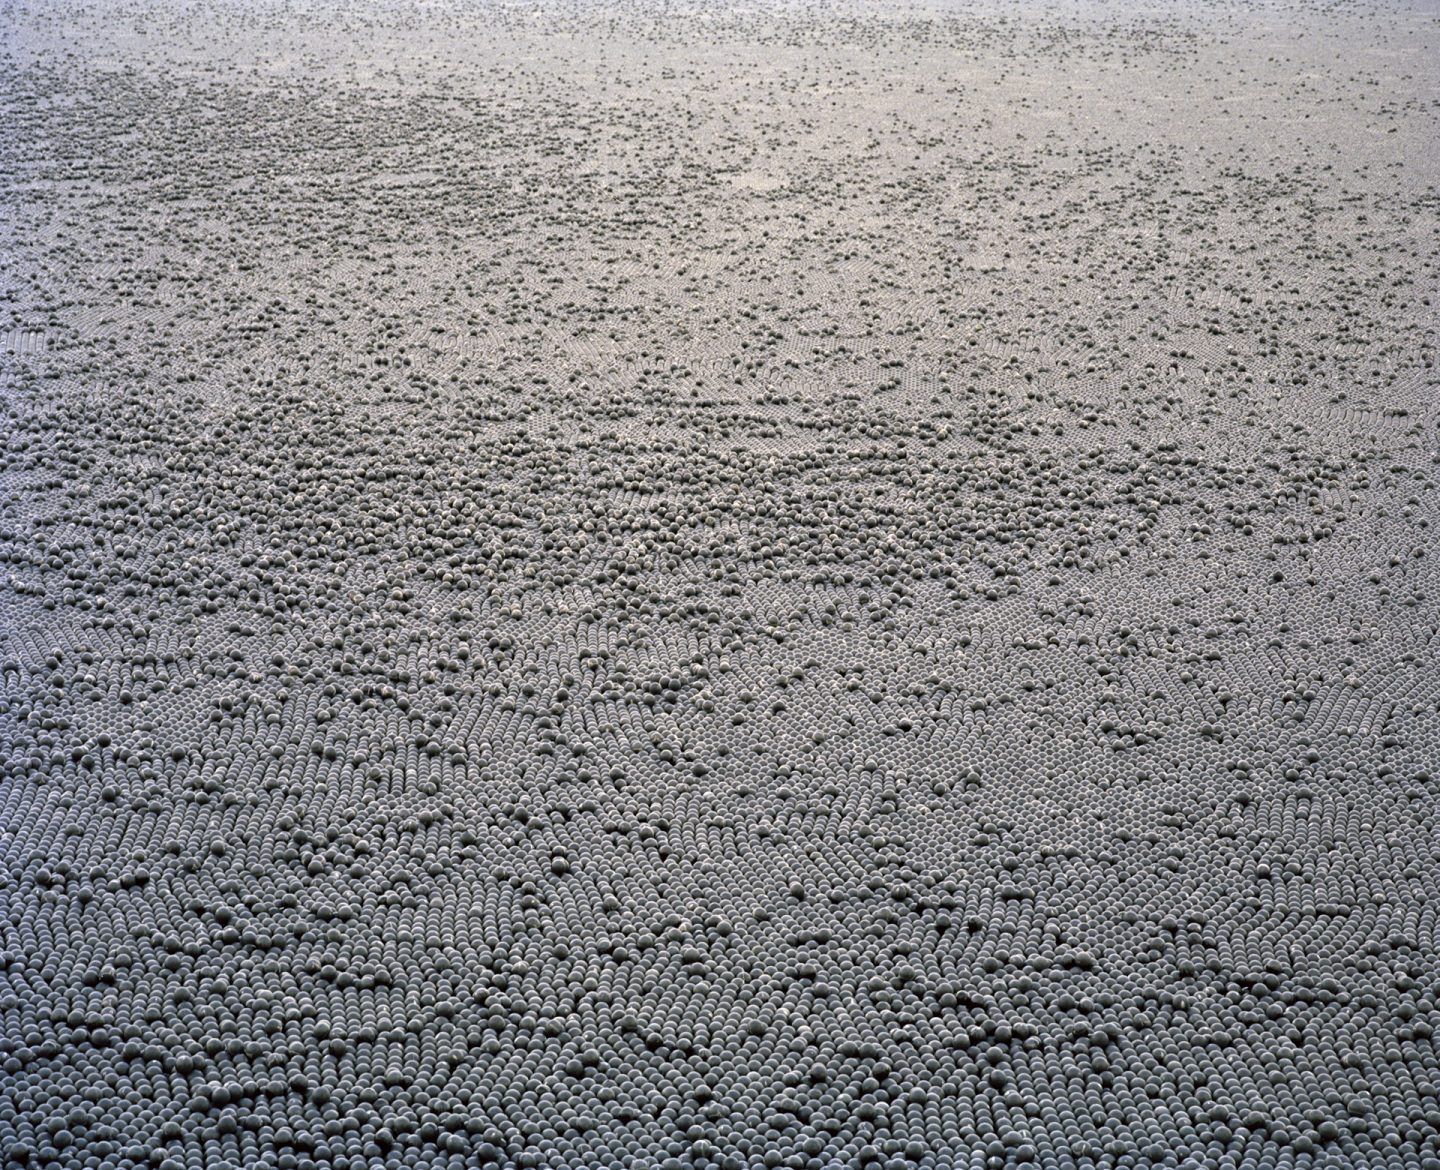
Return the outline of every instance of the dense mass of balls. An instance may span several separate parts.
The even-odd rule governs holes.
[[[1440,254],[1434,16],[1404,0],[1386,4],[947,7],[816,2],[482,4],[18,1],[0,19],[0,1001],[0,1158],[6,1166],[126,1170],[588,1168],[1440,1170],[1440,721],[1435,288]]]

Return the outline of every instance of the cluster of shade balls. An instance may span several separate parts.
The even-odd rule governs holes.
[[[1226,54],[1203,53],[1178,24],[1009,22],[739,9],[699,33],[692,14],[642,2],[610,14],[416,9],[393,20],[329,11],[332,32],[394,68],[307,89],[285,66],[324,22],[247,10],[211,45],[187,22],[157,13],[172,75],[112,67],[146,38],[128,33],[95,59],[5,71],[18,176],[0,181],[27,223],[0,306],[37,305],[0,361],[0,1162],[91,1170],[586,1168],[1440,1170],[1436,860],[1435,451],[1423,424],[1434,345],[1420,301],[1434,198],[1372,171],[1250,174],[1274,133],[1256,111],[1276,86],[1272,39],[1217,9]],[[1164,248],[1123,226],[1233,205],[1276,239],[1316,199],[1329,206],[1276,275],[1267,245],[1230,240],[1228,309],[1178,304],[1176,291],[1214,271],[1214,248]],[[1073,68],[1145,108],[1090,153],[1029,146],[1008,118],[1035,113],[1021,79]],[[936,261],[947,218],[921,168],[954,94],[1015,104],[956,133],[976,262]],[[1229,53],[1256,63],[1249,96],[1197,128],[1196,152],[1152,145],[1150,75],[1219,94]],[[813,121],[784,103],[843,101],[845,155],[774,179],[765,150],[818,151]],[[478,98],[436,63],[457,44],[495,55]],[[1335,265],[1315,251],[1344,216],[1362,216],[1368,248]],[[978,71],[939,86],[914,55],[922,42]],[[74,5],[65,36],[115,38],[107,18]],[[1078,94],[1043,115],[1089,143]],[[17,5],[38,43],[61,34],[46,13]],[[778,65],[729,76],[735,46]],[[598,178],[585,135],[604,140],[613,168]],[[395,78],[429,61],[418,91]]]

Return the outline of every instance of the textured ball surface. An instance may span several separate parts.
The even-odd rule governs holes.
[[[1436,288],[1440,249],[1434,11],[1412,0],[1314,6],[835,3],[678,4],[15,0],[0,19],[0,1164],[85,1170],[616,1169],[1440,1170],[1440,980]]]

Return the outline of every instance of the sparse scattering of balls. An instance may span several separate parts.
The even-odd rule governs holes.
[[[1440,621],[1436,282],[1440,267],[1440,25],[1420,0],[1153,6],[776,0],[727,4],[379,0],[13,0],[0,21],[0,1167],[100,1170],[462,1170],[838,1170],[1440,1170]]]

